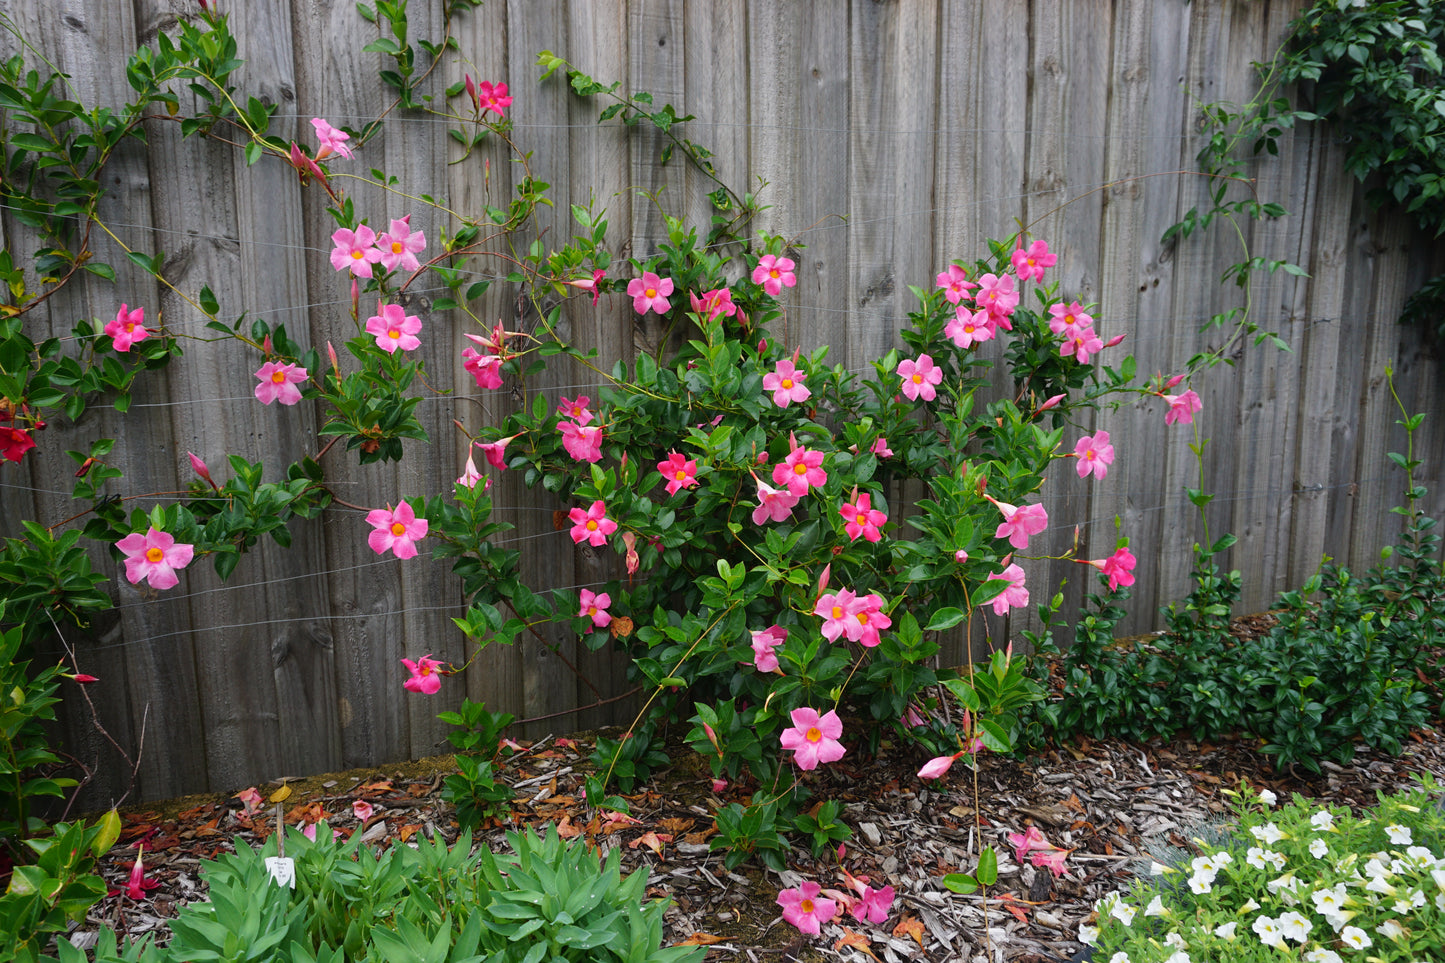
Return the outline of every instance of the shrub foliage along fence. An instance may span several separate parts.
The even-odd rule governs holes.
[[[560,73],[539,83],[538,52],[551,49],[587,73],[691,114],[682,135],[710,149],[720,178],[767,204],[759,227],[797,240],[798,281],[775,335],[855,369],[893,348],[913,294],[949,262],[1025,225],[1057,250],[1064,288],[1101,305],[1100,331],[1124,335],[1142,370],[1169,372],[1223,336],[1200,325],[1243,298],[1220,274],[1244,255],[1228,226],[1165,244],[1162,233],[1207,194],[1193,168],[1196,100],[1245,99],[1252,93],[1251,61],[1269,56],[1299,3],[1161,0],[941,3],[548,2],[488,3],[453,20],[459,50],[422,89],[438,95],[466,73],[509,82],[517,140],[556,206],[538,209],[537,232],[571,235],[570,202],[607,208],[609,248],[645,257],[665,238],[661,209],[707,227],[709,179],[677,160],[659,165],[664,140],[655,129],[596,122],[602,105],[573,97]],[[318,519],[293,523],[293,548],[257,547],[224,585],[203,565],[161,596],[113,578],[116,606],[77,649],[107,731],[140,754],[140,792],[152,798],[440,752],[439,704],[404,693],[398,659],[428,653],[461,665],[471,653],[451,621],[462,609],[448,562],[374,555],[362,512],[334,504]],[[1260,607],[1314,573],[1323,553],[1363,569],[1397,530],[1402,479],[1383,454],[1403,444],[1382,372],[1389,363],[1408,410],[1437,411],[1440,373],[1414,331],[1394,325],[1404,293],[1443,263],[1403,221],[1373,213],[1341,163],[1345,147],[1319,128],[1285,139],[1255,186],[1292,216],[1241,226],[1252,254],[1299,263],[1313,277],[1261,276],[1253,288],[1252,317],[1293,349],[1249,345],[1200,384],[1212,531],[1238,534],[1231,563],[1246,574],[1245,606]],[[133,250],[164,253],[163,274],[183,292],[209,285],[221,303],[280,324],[304,347],[347,339],[352,304],[326,258],[334,226],[315,190],[270,156],[249,169],[236,146],[192,137],[159,116],[107,166],[102,217]],[[316,411],[256,404],[252,371],[223,346],[187,340],[184,359],[140,385],[127,416],[94,407],[77,424],[54,418],[26,460],[0,468],[5,534],[23,517],[55,524],[73,514],[70,450],[112,436],[126,492],[176,492],[189,482],[188,450],[218,465],[229,452],[260,459],[318,448]],[[1105,483],[1050,485],[1050,516],[1082,519],[1079,558],[1108,554],[1119,516],[1139,562],[1127,630],[1153,629],[1157,607],[1187,592],[1198,515],[1182,489],[1202,484],[1185,444],[1166,444],[1162,407],[1142,404],[1102,416],[1122,459]],[[244,65],[232,80],[243,93],[280,105],[273,131],[310,143],[312,116],[359,129],[392,106],[376,78],[386,55],[361,52],[379,33],[348,1],[249,0],[231,13]],[[447,394],[428,394],[417,412],[433,440],[400,462],[358,466],[350,454],[326,468],[336,497],[358,507],[449,489],[466,455],[454,418],[473,432],[522,402],[520,391],[478,392],[460,365],[466,326],[431,304],[444,290],[410,290],[407,306],[431,332],[419,354]],[[0,48],[50,59],[82,103],[117,106],[128,93],[125,58],[194,10],[183,0],[15,0]],[[624,690],[624,663],[580,645],[559,625],[550,638],[490,648],[465,671],[465,694],[552,731],[628,720],[630,701],[575,711]],[[375,168],[461,212],[506,205],[520,170],[489,142],[467,155],[440,119],[397,106],[352,163],[356,175]],[[553,524],[559,501],[506,472],[494,493],[530,586],[589,587],[622,573],[610,549],[576,545]],[[35,336],[68,335],[77,318],[111,318],[122,300],[161,313],[171,331],[204,336],[204,319],[105,240],[95,245],[117,282],[82,274],[25,317]],[[578,344],[626,362],[663,336],[619,294],[567,302],[561,322]],[[457,226],[361,179],[344,186],[375,224],[406,216],[435,240]],[[92,798],[100,803],[126,783],[79,706],[64,715],[76,755],[102,761]],[[533,328],[499,261],[477,315],[523,331]],[[551,403],[599,388],[584,367],[555,365],[537,385]],[[412,36],[440,39],[442,3],[411,0]],[[1445,419],[1428,417],[1417,440],[1428,468],[1440,465]],[[9,249],[30,257],[32,231],[0,210]],[[1077,567],[1062,561],[1030,582],[1081,587]],[[1073,528],[1049,533],[1049,555],[1073,544]]]

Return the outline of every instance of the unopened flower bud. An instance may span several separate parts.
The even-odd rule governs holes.
[[[1124,334],[1120,334],[1103,343],[1103,348],[1108,348],[1119,345],[1125,338],[1127,336]]]
[[[1172,389],[1184,381],[1186,376],[1183,374],[1182,374],[1171,377],[1164,385],[1164,390]]]

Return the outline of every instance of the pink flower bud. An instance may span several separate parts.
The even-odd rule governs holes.
[[[1171,377],[1164,385],[1164,390],[1172,389],[1184,381],[1186,376],[1183,374],[1182,374]]]
[[[332,344],[328,340],[327,345],[328,356],[338,381],[340,380],[339,365],[336,352]]]
[[[218,488],[212,479],[207,466],[205,462],[193,453],[188,451],[187,453],[189,457],[192,468],[198,476],[210,485],[214,489]]]
[[[1036,413],[1040,413],[1051,409],[1057,406],[1067,395],[1061,393],[1049,398],[1038,408]]]
[[[67,676],[73,681],[81,685],[87,685],[99,681],[98,677],[82,673],[75,673],[77,674]]]
[[[969,557],[966,551],[962,549],[958,549],[954,554],[955,561],[959,563],[963,563],[967,561]]]
[[[1126,336],[1125,334],[1121,334],[1112,338],[1104,343],[1102,347],[1106,348],[1116,346],[1124,341]]]
[[[918,770],[918,777],[924,779],[936,779],[941,777],[950,769],[952,764],[959,756],[955,755],[935,757]]]
[[[728,785],[728,781],[724,779],[714,779],[711,784],[713,793],[720,793],[725,790]]]
[[[760,356],[766,353],[767,347],[767,338],[762,338],[758,344],[758,353]]]
[[[831,563],[828,563],[820,575],[818,583],[818,588],[820,595],[825,592],[830,580]]]

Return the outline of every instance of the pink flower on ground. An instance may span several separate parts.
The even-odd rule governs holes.
[[[695,460],[688,459],[680,453],[672,452],[667,459],[657,464],[658,471],[667,479],[666,491],[668,495],[674,495],[679,489],[694,487],[699,484],[696,477],[697,464]]]
[[[945,325],[944,332],[957,346],[965,350],[975,345],[991,339],[995,336],[997,324],[986,310],[973,311],[961,304],[956,311],[955,318]]]
[[[1019,301],[1019,294],[1014,287],[1014,279],[1012,275],[997,276],[990,273],[979,277],[979,288],[975,295],[975,303],[979,308],[986,309],[999,326],[1011,331],[1011,326],[1008,320]]]
[[[618,523],[607,517],[605,502],[596,499],[586,511],[579,507],[570,510],[569,518],[573,525],[570,535],[574,543],[580,544],[584,540],[594,547],[599,547],[605,544],[608,536],[617,530]]]
[[[803,881],[798,888],[779,891],[776,901],[782,908],[782,918],[805,934],[816,936],[820,934],[822,924],[831,920],[838,910],[836,901],[821,897],[821,885],[811,881]]]
[[[380,261],[383,267],[389,271],[395,270],[399,267],[404,270],[413,272],[418,270],[420,265],[416,255],[425,249],[426,243],[423,231],[411,232],[409,226],[409,215],[400,219],[395,219],[390,222],[390,229],[378,238],[377,245],[382,253]]]
[[[953,755],[936,757],[928,761],[917,773],[918,777],[922,779],[934,779],[941,778],[950,769],[952,764],[964,753],[958,753]]]
[[[791,494],[798,496],[805,495],[810,487],[820,487],[826,484],[828,475],[822,467],[825,453],[801,447],[794,447],[783,461],[774,466],[772,476],[775,484],[786,486]]]
[[[811,395],[810,390],[805,386],[803,377],[791,361],[783,360],[778,362],[776,370],[763,376],[763,390],[773,392],[773,403],[779,407],[785,407],[791,402],[796,401],[800,403],[806,401]]]
[[[1093,436],[1083,436],[1076,445],[1074,455],[1078,460],[1077,471],[1080,478],[1086,477],[1091,473],[1099,480],[1104,479],[1115,456],[1108,432],[1101,430]]]
[[[341,227],[330,236],[335,247],[330,255],[330,262],[335,270],[340,271],[349,269],[354,276],[370,278],[374,275],[372,265],[382,261],[382,251],[374,246],[376,239],[375,231],[365,225],[361,225],[354,231]]]
[[[1084,311],[1079,302],[1075,301],[1067,306],[1061,303],[1050,304],[1050,316],[1049,327],[1053,333],[1063,335],[1067,338],[1072,329],[1092,326],[1094,319]]]
[[[999,502],[990,496],[984,495],[1003,513],[1004,521],[997,527],[995,538],[1008,538],[1015,549],[1026,549],[1029,537],[1045,530],[1048,524],[1047,512],[1041,504],[1033,504],[1016,507],[1007,503]]]
[[[891,619],[882,612],[883,598],[876,594],[871,593],[866,596],[859,597],[852,608],[852,619],[849,625],[849,639],[869,648],[875,647],[881,643],[880,632],[892,626]]]
[[[674,281],[670,278],[660,278],[656,273],[645,271],[641,278],[634,278],[628,283],[627,294],[634,299],[634,310],[641,316],[651,309],[660,315],[668,312],[671,306],[667,298],[674,291]]]
[[[379,308],[379,314],[371,316],[367,321],[365,327],[366,332],[374,336],[378,347],[390,354],[398,350],[409,351],[420,347],[420,341],[416,336],[422,328],[422,322],[418,316],[406,315],[402,305],[384,305]]]
[[[148,337],[151,332],[143,327],[144,309],[140,307],[130,311],[124,302],[113,320],[104,326],[104,334],[112,338],[114,349],[119,352],[125,353],[129,351],[132,345]]]
[[[1047,243],[1041,239],[1034,241],[1026,251],[1022,246],[1022,238],[1019,239],[1019,246],[1012,255],[1011,263],[1020,281],[1032,279],[1042,281],[1046,268],[1054,266],[1057,261],[1057,255],[1049,252]]]
[[[580,593],[580,605],[578,617],[590,617],[595,628],[604,628],[612,622],[612,616],[606,611],[611,601],[610,596],[606,593],[595,593],[584,588]]]
[[[895,895],[894,887],[889,885],[876,890],[864,884],[861,898],[855,902],[850,911],[855,919],[881,925],[886,921]]]
[[[315,842],[316,838],[317,830],[315,822],[306,822],[301,830],[302,835],[310,841]]]
[[[1025,574],[1018,564],[1009,564],[1002,573],[991,573],[986,580],[1003,579],[1010,583],[1006,589],[991,601],[996,615],[1004,615],[1012,608],[1027,606],[1029,602],[1029,594],[1024,585]]]
[[[855,502],[844,504],[839,512],[845,520],[845,531],[852,540],[856,541],[860,536],[873,543],[878,542],[881,538],[880,526],[886,522],[886,514],[871,507],[871,495],[867,493],[856,494]]]
[[[869,451],[880,458],[891,457],[894,453],[888,446],[888,442],[885,436],[880,435],[874,442]]]
[[[465,370],[472,374],[478,387],[489,390],[501,387],[503,382],[500,370],[502,359],[495,355],[483,355],[471,348],[465,348],[462,353]]]
[[[1021,864],[1029,853],[1035,850],[1047,849],[1052,847],[1037,826],[1030,825],[1024,834],[1011,833],[1006,836],[1010,845],[1014,847],[1015,861]]]
[[[957,305],[967,296],[969,291],[977,287],[975,283],[969,280],[965,269],[957,265],[951,265],[946,271],[937,275],[936,280],[937,285],[944,290],[946,299],[951,303]]]
[[[504,82],[493,83],[486,81],[481,81],[475,86],[474,100],[479,110],[483,113],[490,111],[497,113],[499,118],[504,117],[505,109],[513,103],[513,97],[508,94],[508,85]]]
[[[323,159],[333,153],[342,158],[349,159],[353,158],[353,152],[346,142],[350,139],[350,135],[333,127],[325,120],[321,118],[312,118],[311,123],[317,135],[319,146],[316,156],[318,160]]]
[[[243,804],[243,816],[251,816],[261,811],[264,805],[263,798],[254,786],[240,792],[236,796]]]
[[[1128,586],[1134,584],[1135,578],[1132,573],[1138,562],[1127,547],[1120,547],[1110,556],[1104,559],[1088,560],[1083,562],[1098,569],[1107,577],[1110,591],[1116,590],[1119,585]]]
[[[558,422],[558,429],[563,437],[563,447],[575,460],[593,463],[601,459],[601,445],[604,438],[601,426],[581,426],[569,421]]]
[[[752,281],[763,286],[765,293],[776,298],[784,286],[791,287],[796,286],[795,262],[789,258],[768,254],[762,256],[752,275]]]
[[[837,642],[840,636],[852,639],[858,625],[854,612],[858,602],[857,598],[851,590],[843,589],[836,594],[830,593],[821,595],[815,605],[814,613],[825,620],[820,633],[830,642]]]
[[[162,590],[171,588],[178,584],[176,570],[187,566],[193,560],[194,548],[192,544],[176,543],[173,535],[151,526],[145,534],[133,533],[121,539],[115,546],[125,555],[124,563],[128,582],[135,584],[144,579],[155,589]]]
[[[577,279],[561,282],[592,294],[592,307],[597,305],[601,293],[600,282],[606,275],[606,270],[594,270],[592,278]]]
[[[483,477],[477,468],[473,458],[469,455],[466,462],[463,473],[455,482],[469,489],[474,488],[477,482],[482,480]]]
[[[254,373],[260,382],[254,390],[255,397],[264,404],[270,404],[275,400],[286,406],[297,404],[301,399],[301,390],[295,386],[308,380],[308,370],[293,364],[285,364],[277,362],[266,362]]]
[[[1073,850],[1052,847],[1046,850],[1034,851],[1029,857],[1031,863],[1036,867],[1040,868],[1047,867],[1056,877],[1061,876],[1066,872],[1065,861]]]
[[[368,513],[366,520],[374,529],[368,536],[368,544],[376,554],[383,554],[390,549],[398,559],[408,559],[417,556],[416,542],[426,537],[430,525],[426,519],[417,517],[409,503],[401,500],[394,508],[377,509]]]
[[[138,901],[144,899],[146,891],[160,887],[159,882],[145,877],[145,871],[143,861],[143,843],[138,845],[136,859],[127,882],[126,893],[132,900]]]
[[[758,486],[759,506],[752,512],[752,519],[755,525],[762,525],[768,521],[781,522],[789,517],[801,496],[793,494],[785,487],[776,489],[755,478]]]
[[[754,654],[754,665],[761,672],[774,672],[780,667],[775,651],[778,646],[786,641],[786,630],[775,624],[764,630],[751,632],[752,646]]]
[[[1075,327],[1071,334],[1064,339],[1060,346],[1060,357],[1068,357],[1072,355],[1080,363],[1087,363],[1091,354],[1099,352],[1104,346],[1102,341],[1092,327]]]
[[[794,760],[797,766],[805,771],[815,769],[819,763],[830,763],[841,758],[846,750],[839,740],[842,733],[842,723],[835,711],[831,710],[821,716],[813,708],[801,707],[789,713],[794,726],[781,734],[782,749],[795,751]]]
[[[897,374],[903,379],[902,392],[909,400],[914,401],[921,397],[924,401],[933,401],[936,395],[935,386],[941,383],[943,376],[942,370],[935,366],[930,356],[922,353],[917,360],[905,359],[897,365]]]
[[[476,442],[475,446],[482,451],[489,464],[500,470],[506,470],[505,453],[506,446],[518,436],[513,435],[490,442]]]
[[[441,681],[439,671],[442,666],[441,662],[431,658],[429,653],[414,661],[404,658],[400,660],[411,676],[402,684],[406,690],[424,694],[434,694],[440,689]]]
[[[1202,402],[1199,397],[1191,388],[1178,396],[1168,395],[1163,396],[1170,406],[1165,419],[1167,425],[1178,424],[1191,424],[1195,414],[1202,410]]]
[[[556,410],[559,417],[568,418],[574,421],[580,426],[586,426],[593,420],[594,414],[588,407],[590,396],[579,395],[574,399],[561,398],[561,402]]]
[[[705,316],[710,321],[720,316],[733,317],[737,312],[737,306],[732,302],[730,288],[724,287],[704,292],[700,297],[689,294],[690,303],[694,313]]]
[[[372,805],[364,800],[357,800],[352,803],[352,810],[357,821],[364,824],[371,818],[374,813]]]

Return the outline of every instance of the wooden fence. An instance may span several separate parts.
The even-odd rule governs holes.
[[[1244,100],[1254,91],[1250,62],[1267,57],[1302,4],[1243,0],[1003,0],[747,2],[496,0],[455,19],[460,55],[438,69],[434,92],[468,74],[510,83],[517,139],[557,203],[537,223],[549,240],[569,235],[568,202],[605,205],[612,249],[645,257],[664,236],[659,206],[706,224],[705,180],[677,160],[660,167],[658,135],[595,122],[600,105],[572,97],[560,76],[538,83],[537,52],[549,48],[588,72],[694,114],[685,135],[713,149],[721,177],[770,204],[760,226],[806,244],[780,336],[857,370],[894,345],[915,286],[1023,223],[1057,250],[1065,290],[1094,303],[1102,335],[1125,334],[1142,372],[1170,372],[1221,335],[1199,331],[1205,319],[1242,301],[1219,277],[1242,253],[1231,229],[1161,245],[1162,232],[1206,196],[1204,179],[1189,174],[1198,145],[1197,101]],[[470,654],[453,625],[460,595],[446,563],[375,556],[359,513],[339,507],[294,528],[294,548],[255,550],[223,585],[204,564],[187,569],[180,587],[158,596],[113,580],[117,608],[76,643],[106,730],[140,755],[139,792],[148,799],[201,790],[232,792],[264,780],[441,752],[444,729],[433,717],[468,694],[552,732],[624,721],[632,703],[571,711],[624,690],[623,665],[556,633],[485,653],[435,699],[403,693],[398,658],[426,653],[461,664]],[[1252,316],[1293,350],[1244,345],[1200,382],[1211,534],[1237,533],[1231,564],[1246,573],[1244,608],[1256,610],[1315,571],[1323,554],[1366,568],[1395,531],[1403,477],[1384,457],[1404,444],[1383,374],[1389,364],[1408,407],[1427,412],[1421,452],[1433,479],[1442,460],[1438,362],[1416,332],[1393,323],[1404,294],[1444,263],[1402,220],[1370,211],[1344,167],[1337,134],[1316,126],[1283,140],[1280,156],[1258,166],[1258,192],[1292,212],[1282,220],[1242,226],[1252,253],[1302,264],[1310,280],[1277,275],[1252,289]],[[134,249],[166,252],[165,275],[181,292],[211,285],[226,311],[280,321],[305,345],[343,340],[350,325],[347,287],[326,261],[332,225],[318,192],[271,158],[248,169],[234,145],[180,137],[177,125],[159,117],[107,170],[104,222]],[[172,492],[186,483],[188,449],[219,466],[232,451],[273,463],[316,448],[317,411],[256,404],[250,366],[228,345],[187,341],[185,357],[140,390],[129,416],[94,409],[75,426],[57,418],[25,463],[0,469],[6,533],[26,516],[52,523],[72,514],[69,449],[114,436],[124,492]],[[1098,416],[1120,453],[1106,482],[1082,484],[1064,467],[1046,487],[1054,550],[1070,545],[1076,519],[1084,558],[1111,551],[1117,517],[1140,561],[1128,630],[1154,628],[1157,607],[1186,593],[1198,520],[1182,489],[1200,483],[1185,428],[1166,429],[1158,398]],[[360,51],[377,33],[348,0],[211,0],[227,10],[241,43],[240,91],[279,103],[280,130],[310,143],[313,115],[358,128],[385,111],[380,55]],[[61,68],[81,102],[115,106],[126,96],[125,57],[196,11],[192,0],[0,0],[17,33]],[[448,488],[465,452],[452,418],[475,430],[516,403],[509,390],[480,396],[460,367],[463,319],[431,311],[429,290],[411,302],[432,332],[422,353],[436,380],[459,388],[420,409],[434,445],[413,445],[401,465],[359,467],[334,453],[327,467],[339,498],[364,507]],[[508,198],[516,171],[500,153],[482,150],[463,161],[442,120],[398,109],[345,172],[382,168],[406,190],[472,213]],[[576,548],[551,524],[555,501],[506,474],[497,495],[534,587],[591,586],[618,572],[610,552]],[[172,330],[201,336],[203,323],[181,298],[130,266],[107,239],[99,258],[122,267],[118,283],[77,280],[26,319],[65,334],[78,317],[111,317],[120,301],[161,311]],[[651,335],[616,295],[594,310],[576,298],[563,311],[573,338],[609,359],[630,357]],[[81,708],[70,704],[64,719],[76,756],[101,763],[89,800],[103,804],[127,783]],[[453,223],[355,179],[340,182],[373,225],[411,213],[433,246]],[[1030,563],[1036,597],[1065,577],[1072,606],[1084,581],[1077,565]],[[595,377],[561,367],[541,385],[547,395],[596,394]],[[411,0],[412,37],[441,37],[441,0]],[[515,291],[496,283],[477,313],[518,323]],[[20,256],[34,251],[26,227],[0,211],[5,242]],[[15,32],[4,34],[6,56],[21,49]]]

